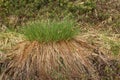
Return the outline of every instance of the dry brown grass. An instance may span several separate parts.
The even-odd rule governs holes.
[[[15,32],[11,32],[10,31],[6,32],[0,32],[0,51],[3,50],[5,50],[10,49],[18,43],[24,40],[25,40],[23,35]]]
[[[101,80],[105,79],[114,80],[112,79],[118,80],[120,79],[119,75],[120,67],[115,67],[119,65],[120,64],[116,61],[112,61],[107,57],[101,52],[100,51],[95,49],[95,47],[91,46],[77,38],[69,41],[62,41],[54,43],[46,43],[48,44],[43,43],[39,43],[36,41],[32,42],[32,43],[28,41],[19,43],[17,47],[15,47],[13,51],[9,54],[8,53],[7,58],[3,59],[0,63],[0,80]],[[117,64],[113,65],[115,62]],[[106,72],[106,68],[107,66],[107,70]],[[111,62],[113,63],[112,65]]]

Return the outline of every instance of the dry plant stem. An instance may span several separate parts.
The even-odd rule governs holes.
[[[63,78],[69,80],[75,80],[73,79],[81,80],[79,79],[88,80],[88,79],[95,80],[99,80],[100,78],[97,71],[96,70],[91,62],[88,57],[94,55],[92,54],[98,55],[92,51],[94,47],[87,45],[82,45],[86,43],[76,39],[72,39],[74,40],[66,41],[55,42],[49,43],[39,43],[36,41],[32,42],[24,42],[19,44],[18,48],[17,48],[9,55],[10,59],[7,60],[7,59],[3,61],[2,65],[4,66],[3,71],[2,71],[0,76],[1,80],[23,80],[55,80],[61,78],[61,79]],[[101,57],[101,58],[103,62],[108,61],[103,57]],[[11,56],[13,57],[10,57]]]

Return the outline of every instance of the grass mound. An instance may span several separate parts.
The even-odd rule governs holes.
[[[50,42],[64,40],[68,40],[72,38],[78,33],[78,29],[74,27],[75,23],[74,21],[70,20],[66,20],[68,19],[62,21],[56,22],[58,21],[49,21],[51,20],[47,21],[37,21],[32,23],[27,26],[26,25],[23,29],[23,32],[27,39],[31,41],[46,42]]]
[[[119,75],[120,69],[120,62],[116,60],[116,61],[104,55],[101,51],[97,50],[94,46],[89,45],[86,43],[80,40],[80,37],[74,37],[78,31],[74,26],[73,22],[66,21],[62,21],[58,22],[54,21],[55,22],[48,22],[42,23],[44,22],[39,22],[31,23],[28,27],[24,27],[24,31],[23,32],[26,37],[26,38],[31,41],[25,41],[18,44],[11,52],[6,55],[4,59],[0,60],[0,80],[105,80],[103,79],[110,80],[114,80],[112,79],[118,80],[120,79]]]
[[[1,80],[44,80],[100,80],[107,79],[111,80],[115,79],[118,80],[120,79],[119,75],[120,67],[118,67],[119,63],[120,62],[114,61],[112,61],[113,65],[110,61],[111,61],[111,60],[102,53],[98,51],[92,46],[86,45],[86,43],[81,41],[77,39],[73,39],[73,40],[66,41],[62,41],[55,43],[54,42],[50,43],[40,43],[36,41],[32,42],[24,42],[20,43],[7,57],[9,57],[5,59],[0,62],[0,76]]]

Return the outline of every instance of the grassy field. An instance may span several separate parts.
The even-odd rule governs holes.
[[[4,1],[0,1],[0,10],[4,11],[0,13],[0,71],[0,80],[26,80],[24,79],[31,80],[36,80],[40,79],[45,80],[120,80],[120,8],[119,10],[120,4],[120,0],[88,0],[84,1],[80,0],[63,0],[65,1],[59,0],[54,1],[50,0],[46,1],[44,0],[39,2],[38,0],[31,2],[32,1],[25,2],[27,1],[20,2],[15,1],[15,2],[10,1],[6,1],[2,0]],[[19,4],[19,7],[13,4]],[[14,9],[13,13],[10,11]]]

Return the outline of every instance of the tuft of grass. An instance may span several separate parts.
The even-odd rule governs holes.
[[[31,41],[46,42],[51,42],[55,41],[56,42],[62,40],[68,40],[72,38],[78,33],[78,29],[73,26],[75,26],[75,22],[72,20],[64,19],[66,20],[60,21],[49,21],[51,20],[45,21],[38,21],[31,23],[23,28],[23,30],[22,30],[24,35],[25,35],[27,39]]]

